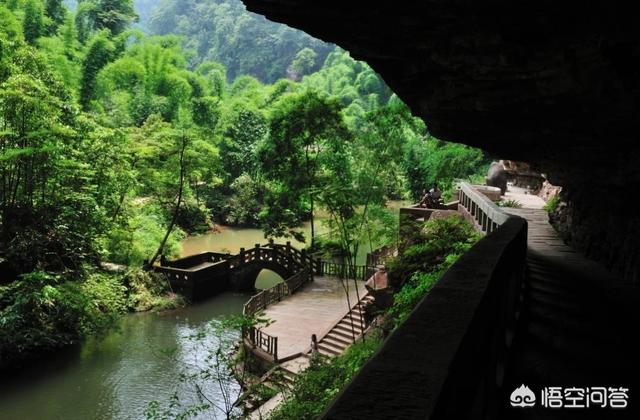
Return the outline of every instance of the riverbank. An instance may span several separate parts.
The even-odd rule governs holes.
[[[184,298],[172,292],[165,278],[154,273],[135,268],[121,273],[119,268],[115,270],[106,270],[85,268],[80,272],[56,275],[42,272],[34,272],[0,288],[0,370],[19,369],[37,358],[45,358],[50,352],[80,343],[92,337],[104,335],[117,324],[122,316],[131,312],[159,311],[178,308],[187,304]]]
[[[87,338],[82,342],[49,354],[45,357],[31,361],[18,372],[3,374],[0,380],[0,417],[27,420],[62,418],[70,420],[99,419],[142,419],[150,401],[169,402],[176,391],[181,395],[183,404],[197,403],[197,393],[192,384],[180,382],[180,375],[192,373],[203,367],[207,356],[206,347],[214,344],[213,339],[200,343],[190,339],[213,320],[240,313],[248,295],[224,293],[209,300],[192,304],[182,308],[157,312],[132,313],[121,317],[115,327],[100,336]],[[206,385],[206,392],[222,401],[216,384]],[[237,333],[230,338],[237,339]]]

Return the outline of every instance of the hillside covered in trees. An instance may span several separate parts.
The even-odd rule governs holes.
[[[224,63],[230,80],[242,75],[251,75],[262,82],[271,83],[287,76],[300,77],[319,69],[329,53],[333,50],[333,46],[313,38],[303,32],[269,21],[263,17],[247,11],[240,0],[161,0],[155,8],[147,9],[148,21],[143,24],[152,33],[157,35],[176,34],[184,36],[183,46],[196,54],[192,58],[193,65],[208,60]],[[137,0],[138,4],[145,0]],[[144,6],[152,6],[146,2]]]
[[[418,198],[423,188],[436,180],[449,189],[456,178],[471,176],[483,170],[487,160],[481,151],[438,141],[366,64],[353,60],[347,52],[247,12],[238,0],[163,0],[154,10],[145,2],[143,23],[131,0],[82,0],[69,9],[62,0],[1,0],[0,5],[0,219],[0,361],[23,359],[39,351],[68,344],[108,327],[124,311],[149,307],[140,303],[142,294],[152,294],[154,278],[139,269],[163,256],[177,255],[182,236],[209,230],[214,222],[262,228],[267,236],[300,236],[299,226],[322,208],[329,216],[329,231],[349,232],[336,239],[344,249],[359,241],[366,227],[385,225],[385,203],[392,198]],[[105,273],[100,268],[105,261],[137,269],[124,274]]]

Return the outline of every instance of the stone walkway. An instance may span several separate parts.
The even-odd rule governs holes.
[[[507,212],[524,217],[528,222],[527,288],[522,316],[516,334],[505,381],[507,394],[524,383],[537,395],[538,402],[534,408],[511,408],[508,403],[509,395],[504,395],[505,407],[502,418],[514,419],[621,418],[639,418],[640,398],[640,346],[637,339],[640,319],[640,298],[638,289],[626,284],[595,262],[587,259],[564,243],[547,221],[549,217],[535,197],[509,188],[513,191],[507,194],[506,199],[514,199],[524,204],[522,209],[506,208]],[[541,390],[546,387],[629,387],[629,408],[625,410],[602,409],[597,407],[578,409],[550,409],[541,406]]]
[[[263,329],[267,334],[278,337],[278,358],[283,359],[294,354],[305,352],[310,348],[312,334],[316,334],[319,339],[331,329],[350,309],[343,286],[337,278],[316,276],[313,282],[309,283],[293,295],[279,302],[268,307],[265,311],[265,317],[272,320],[273,324]],[[349,283],[350,302],[353,306],[358,300],[356,296],[354,283],[352,279]],[[366,295],[366,290],[362,281],[357,282],[359,297]]]

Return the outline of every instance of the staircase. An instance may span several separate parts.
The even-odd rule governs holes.
[[[354,305],[350,311],[318,342],[318,352],[326,356],[333,357],[340,355],[363,333],[364,318],[363,317],[363,307],[374,299],[370,294],[365,294],[358,303]]]

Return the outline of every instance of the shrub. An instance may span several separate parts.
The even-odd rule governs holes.
[[[101,333],[114,324],[125,309],[124,287],[116,277],[102,274],[91,274],[83,281],[68,281],[61,277],[38,271],[23,275],[9,286],[0,287],[0,353],[1,367],[26,358],[43,351],[62,347],[79,341],[82,337]]]
[[[194,202],[192,203],[187,203],[181,207],[176,223],[181,228],[186,232],[190,234],[201,234],[206,232],[213,226],[209,212],[203,205],[199,205]]]
[[[242,174],[231,183],[230,188],[232,195],[225,199],[226,203],[221,213],[222,218],[225,224],[252,227],[259,226],[260,222],[259,215],[262,209],[262,195],[260,186],[248,174]]]
[[[399,257],[390,264],[390,280],[401,286],[399,292],[394,295],[394,303],[388,312],[395,326],[400,325],[423,297],[454,262],[477,242],[481,236],[467,221],[456,216],[447,218],[428,221],[420,233],[421,241],[405,249]]]
[[[415,243],[407,247],[398,258],[389,263],[389,276],[392,284],[401,286],[417,272],[427,273],[433,271],[444,262],[450,254],[461,254],[470,248],[481,236],[470,223],[458,216],[453,216],[443,219],[430,220],[425,223],[423,229],[411,240]]]
[[[442,275],[446,270],[442,268],[429,273],[424,273],[420,272],[413,275],[407,283],[406,283],[399,292],[394,295],[394,303],[388,312],[393,322],[394,326],[400,325],[408,316],[421,299],[426,294]]]
[[[556,210],[561,201],[559,194],[558,194],[549,199],[548,201],[543,208],[546,211],[550,214],[554,214]]]
[[[92,273],[87,278],[80,286],[82,294],[86,297],[87,302],[81,322],[80,326],[80,330],[83,335],[92,335],[103,331],[113,326],[127,309],[126,302],[126,288],[123,284],[121,275],[106,274],[100,273]]]
[[[321,253],[323,258],[330,260],[335,258],[346,257],[347,253],[343,246],[338,239],[333,238],[326,236],[316,236],[314,241],[315,249],[311,251]]]
[[[154,310],[158,311],[163,310],[172,309],[184,306],[186,302],[182,296],[176,294],[171,291],[167,279],[162,275],[158,273],[137,269],[129,272],[126,277],[126,282],[129,286],[129,294],[126,304],[128,309],[139,312],[143,311]]]
[[[501,207],[512,208],[522,208],[522,204],[516,200],[511,199],[509,200],[502,200],[497,202],[496,204]]]
[[[368,340],[355,342],[344,355],[331,359],[327,359],[317,354],[311,359],[311,363],[308,369],[296,376],[291,393],[285,400],[270,416],[270,420],[299,419],[310,419],[318,417],[344,385],[351,380],[356,373],[376,351],[382,342],[378,336],[371,336]]]

